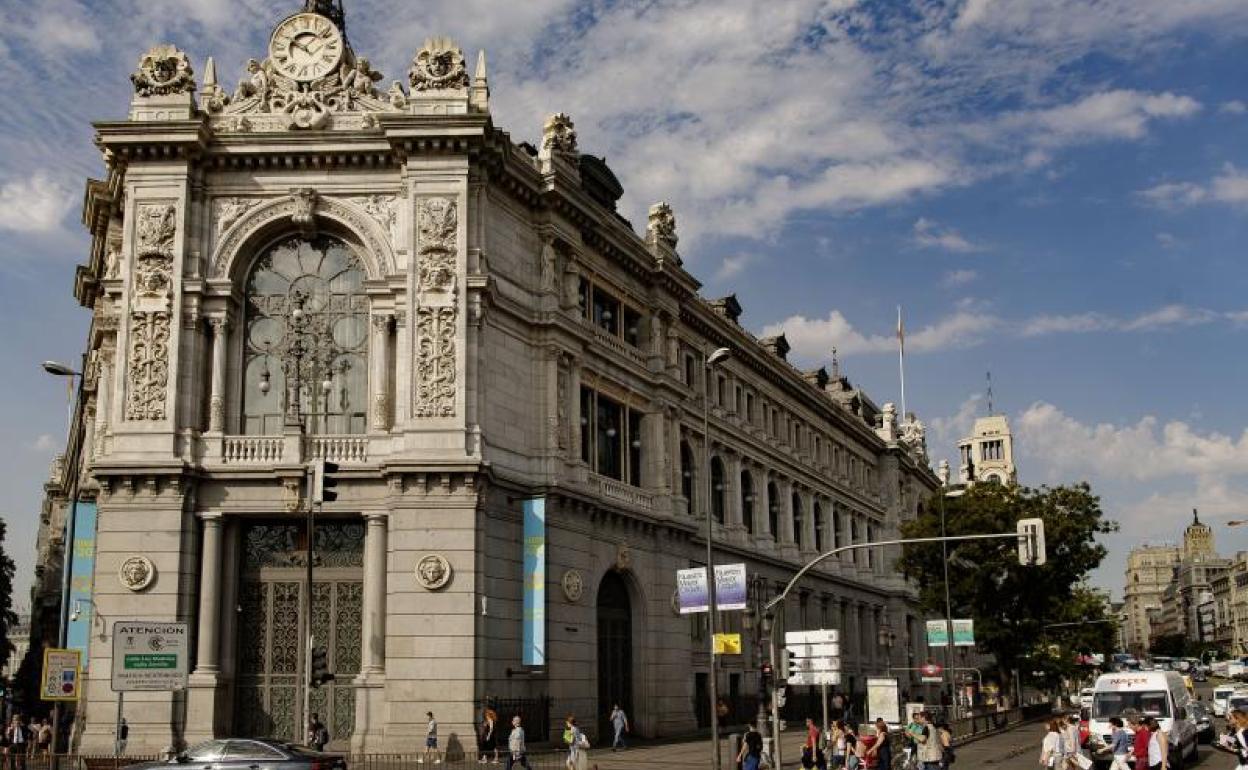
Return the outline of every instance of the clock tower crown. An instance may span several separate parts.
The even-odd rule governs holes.
[[[345,13],[341,0],[305,0],[303,12],[314,13],[326,17],[335,25],[345,38],[346,34]]]

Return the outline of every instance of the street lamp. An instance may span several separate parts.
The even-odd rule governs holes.
[[[717,597],[713,550],[714,520],[712,508],[713,491],[710,467],[710,446],[709,423],[711,371],[732,356],[732,349],[721,346],[707,356],[704,367],[703,410],[703,463],[705,482],[706,555],[708,582],[708,628],[710,639],[709,711],[712,743],[712,770],[720,770],[720,750],[718,718],[717,667],[715,649]]]
[[[62,578],[57,647],[64,650],[67,642],[70,608],[69,604],[72,569],[72,556],[75,537],[81,455],[81,445],[76,445],[73,415],[74,404],[82,405],[84,379],[81,371],[65,364],[53,361],[44,361],[41,366],[45,372],[54,376],[77,378],[77,388],[76,397],[69,406],[65,470],[69,484],[68,489],[69,510],[65,527],[65,540],[62,547]],[[60,732],[61,701],[55,701],[53,709],[53,742],[52,751],[55,755]],[[84,353],[83,366],[85,370],[86,357]]]

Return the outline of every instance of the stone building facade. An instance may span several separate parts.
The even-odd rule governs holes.
[[[1148,655],[1153,630],[1149,615],[1150,610],[1160,611],[1164,594],[1179,560],[1179,549],[1172,545],[1147,545],[1135,548],[1129,553],[1125,575],[1124,600],[1124,613],[1127,619],[1125,632],[1127,651],[1138,656]]]
[[[784,336],[758,340],[741,326],[736,298],[706,299],[681,263],[672,208],[656,203],[640,236],[615,208],[624,189],[602,159],[580,151],[573,121],[561,113],[546,120],[538,147],[516,141],[492,123],[484,53],[471,70],[455,42],[434,36],[416,52],[406,78],[390,85],[346,42],[341,6],[310,0],[304,10],[276,23],[267,56],[252,60],[234,91],[224,88],[210,59],[199,82],[184,51],[159,45],[141,59],[128,120],[95,124],[109,174],[88,184],[84,214],[94,245],[74,291],[91,311],[84,451],[98,510],[93,601],[101,619],[187,620],[194,630],[194,663],[187,692],[132,694],[124,702],[136,753],[239,732],[301,738],[299,686],[306,465],[315,458],[340,463],[338,498],[318,513],[312,628],[338,678],[313,696],[340,749],[410,752],[423,739],[425,711],[437,714],[444,738],[470,747],[482,699],[550,699],[550,716],[576,712],[591,727],[618,699],[641,735],[666,736],[695,730],[705,696],[708,642],[702,623],[674,611],[675,572],[705,561],[704,516],[713,516],[719,563],[746,562],[754,601],[769,597],[808,559],[837,545],[887,539],[936,487],[918,421],[902,423],[839,375],[793,367]],[[845,634],[845,689],[860,693],[867,675],[923,662],[922,629],[891,549],[871,549],[816,569],[787,604],[785,628],[838,627]],[[79,744],[85,752],[111,748],[117,697],[109,687],[111,638],[93,633]],[[534,499],[545,503],[545,575],[526,573],[522,506]],[[725,662],[719,689],[729,697],[756,692],[760,650],[750,643],[746,654]],[[524,591],[537,578],[546,594],[535,615],[546,637],[540,666],[528,661]],[[733,356],[712,370],[705,355],[720,346]],[[725,613],[728,630],[744,629],[741,613]]]

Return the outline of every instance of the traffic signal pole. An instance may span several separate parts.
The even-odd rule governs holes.
[[[306,540],[306,584],[304,602],[304,618],[303,629],[305,642],[302,683],[303,690],[302,729],[306,736],[310,721],[310,704],[312,684],[312,656],[315,648],[312,633],[314,534],[315,518],[314,520],[315,497],[319,496],[317,489],[321,470],[314,464],[309,467],[305,530]]]

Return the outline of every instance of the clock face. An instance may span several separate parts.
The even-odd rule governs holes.
[[[277,72],[294,80],[308,82],[324,77],[337,69],[343,58],[344,45],[341,33],[333,23],[325,17],[315,13],[299,13],[286,19],[278,25],[271,38],[269,48],[270,61]]]

